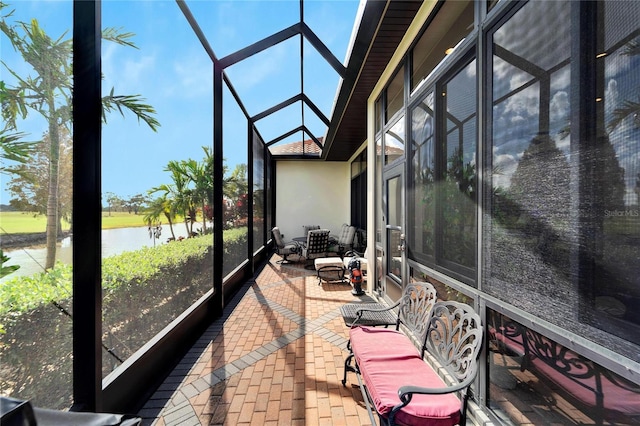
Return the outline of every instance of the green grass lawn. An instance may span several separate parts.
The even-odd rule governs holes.
[[[46,217],[43,215],[35,215],[33,213],[19,212],[0,212],[0,234],[30,233],[45,232],[46,228]],[[146,226],[143,220],[144,214],[136,214],[123,212],[102,212],[102,228],[105,229],[142,226]],[[62,223],[63,230],[69,230],[70,224],[64,221]]]

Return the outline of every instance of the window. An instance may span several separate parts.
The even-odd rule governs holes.
[[[352,163],[351,172],[351,219],[350,223],[360,229],[366,229],[367,213],[367,184],[366,163],[367,149],[360,153]],[[363,249],[362,245],[362,241],[358,241],[358,249]]]
[[[384,119],[385,124],[389,122],[396,112],[397,113],[404,105],[404,67],[401,67],[396,73],[386,89]]]
[[[476,152],[477,148],[476,109],[477,96],[476,81],[476,61],[468,61],[456,69],[421,98],[411,110],[411,160],[409,168],[412,178],[408,195],[409,211],[409,257],[426,265],[448,270],[467,283],[473,282],[476,258]]]
[[[490,309],[487,314],[489,351],[487,365],[489,374],[488,395],[488,405],[496,414],[514,424],[546,424],[550,423],[565,424],[571,423],[586,424],[616,424],[620,425],[635,424],[637,420],[629,413],[636,413],[640,392],[640,386],[625,379],[566,347],[510,318]]]
[[[410,253],[417,253],[428,258],[432,263],[435,252],[435,196],[436,174],[434,129],[435,125],[434,100],[434,92],[430,91],[411,112],[412,133],[411,164],[413,189],[410,193],[409,223],[413,226],[408,234]]]
[[[377,135],[375,143],[376,148],[375,165],[375,173],[376,177],[375,181],[376,185],[375,192],[375,211],[377,212],[375,221],[376,225],[376,243],[382,243],[382,230],[384,227],[384,214],[382,202],[382,176],[383,160],[382,137]]]
[[[440,139],[444,145],[440,161],[444,161],[445,167],[440,175],[438,220],[441,233],[441,258],[443,263],[452,265],[452,268],[463,268],[465,275],[470,276],[475,269],[476,237],[476,150],[477,146],[476,125],[476,104],[477,100],[476,79],[476,63],[474,59],[443,85],[441,115],[445,132]]]
[[[385,165],[390,164],[404,155],[405,145],[405,123],[404,116],[401,116],[392,126],[385,131],[384,136],[384,145],[385,153],[384,157]]]
[[[430,74],[435,70],[454,49],[474,28],[474,1],[461,1],[445,2],[423,34],[418,40],[411,53],[411,91],[413,92],[425,82]],[[457,22],[452,26],[448,23]]]
[[[402,268],[401,237],[402,232],[399,228],[402,223],[402,192],[403,180],[399,175],[388,180],[386,187],[387,211],[387,222],[390,227],[386,229],[387,247],[387,254],[386,258],[387,262],[386,269],[388,274],[394,277],[399,284],[401,282],[403,272]]]
[[[597,60],[585,65],[595,67],[596,81],[596,138],[589,146],[585,156],[588,162],[579,178],[585,183],[583,192],[593,194],[591,199],[583,197],[581,213],[585,230],[595,237],[592,244],[583,246],[581,268],[582,304],[580,308],[581,319],[603,330],[635,343],[640,342],[640,315],[637,310],[640,305],[640,222],[640,103],[640,5],[636,2],[613,1],[600,3],[597,12],[601,20],[598,24],[599,30],[591,42],[595,44]]]
[[[382,108],[381,106],[382,102],[382,98],[378,98],[375,103],[374,111],[375,115],[374,119],[375,121],[375,133],[376,135],[380,132],[381,128],[381,114]]]
[[[253,206],[252,210],[253,214],[253,248],[254,252],[263,247],[265,240],[265,194],[264,175],[265,171],[264,162],[264,145],[258,134],[254,130],[252,143],[253,157]]]
[[[637,313],[640,291],[638,286],[640,246],[640,216],[638,212],[638,189],[640,127],[633,108],[640,80],[640,57],[637,53],[640,6],[633,2],[528,2],[490,35],[491,67],[488,73],[491,78],[491,143],[487,157],[491,165],[491,191],[487,195],[490,205],[485,238],[485,279],[483,291],[638,362],[639,354],[640,318]],[[598,28],[596,32],[570,26],[572,15],[591,16]],[[595,101],[572,104],[572,93]],[[583,55],[572,54],[577,49],[594,54],[575,66]]]
[[[224,203],[224,228],[228,231],[227,235],[233,235],[231,241],[225,241],[225,255],[223,259],[223,277],[230,273],[248,259],[248,242],[247,237],[248,215],[248,195],[247,166],[246,161],[248,154],[246,143],[238,145],[238,141],[246,137],[247,119],[238,102],[225,82],[223,97],[224,104],[223,127],[228,130],[224,132],[223,151],[231,151],[232,146],[235,152],[239,153],[238,157],[246,162],[238,162],[234,164],[224,163],[227,167],[223,185]]]

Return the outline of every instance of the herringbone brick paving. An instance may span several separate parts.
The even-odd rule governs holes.
[[[341,384],[348,332],[338,310],[343,304],[358,301],[348,284],[323,282],[319,285],[314,271],[305,270],[302,263],[279,264],[280,257],[275,254],[253,280],[247,283],[225,308],[222,318],[212,324],[138,414],[146,425],[371,425],[354,374],[349,374],[346,388]]]

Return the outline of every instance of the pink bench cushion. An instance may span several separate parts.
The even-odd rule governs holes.
[[[359,326],[350,329],[351,346],[363,380],[371,397],[376,411],[384,416],[388,415],[393,407],[400,403],[397,390],[402,386],[410,385],[426,387],[445,387],[444,382],[422,358],[413,343],[402,333],[391,329]],[[454,425],[459,422],[461,403],[454,393],[444,395],[414,395],[410,404],[402,409],[396,416],[396,423],[410,425]]]

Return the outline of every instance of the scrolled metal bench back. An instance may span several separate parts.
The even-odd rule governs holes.
[[[468,305],[452,301],[436,302],[433,308],[433,312],[425,338],[424,349],[436,357],[453,377],[460,383],[471,379],[476,376],[478,365],[477,361],[482,342],[482,335],[483,331],[479,315]]]
[[[427,328],[429,316],[433,307],[437,300],[437,296],[435,288],[429,283],[425,282],[421,283],[409,283],[403,292],[400,302],[398,316],[398,325],[402,322],[411,332],[421,342],[425,335]]]

